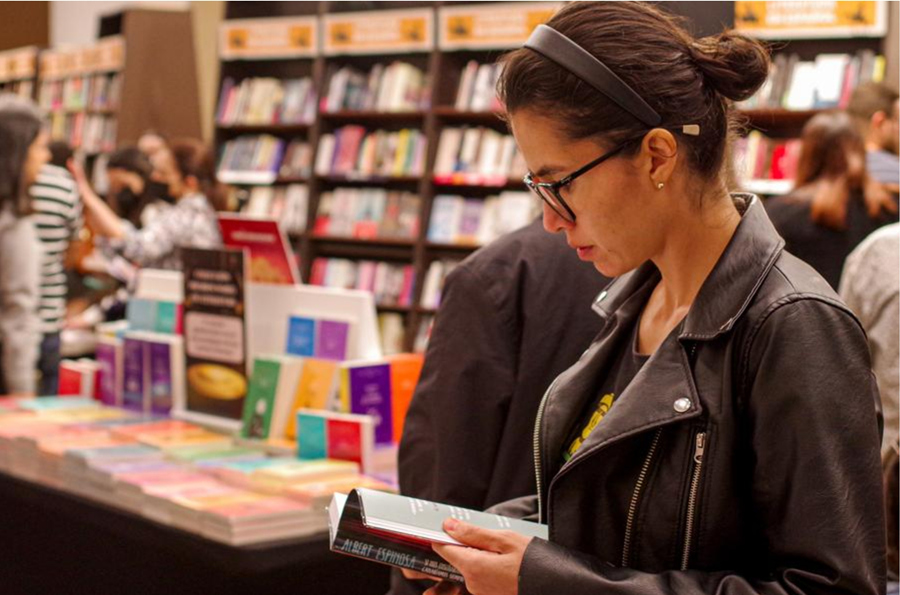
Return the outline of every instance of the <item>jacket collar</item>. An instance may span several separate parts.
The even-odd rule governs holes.
[[[742,217],[733,237],[701,288],[683,324],[679,339],[707,340],[730,330],[746,309],[783,249],[784,243],[769,219],[761,202],[756,196],[748,194],[732,194],[732,198]],[[595,298],[592,308],[603,318],[608,318],[621,306],[624,301],[653,276],[659,278],[659,273],[653,262],[648,262],[633,271],[616,279]]]

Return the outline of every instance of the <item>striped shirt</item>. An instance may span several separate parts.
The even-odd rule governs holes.
[[[48,164],[43,167],[30,190],[36,231],[43,247],[41,286],[40,317],[42,322],[41,329],[44,334],[59,332],[62,328],[66,313],[67,291],[67,279],[64,266],[70,239],[80,231],[82,224],[82,205],[76,184],[66,169]]]

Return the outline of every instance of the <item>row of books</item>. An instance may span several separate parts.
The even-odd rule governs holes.
[[[377,305],[382,306],[391,306],[408,307],[412,305],[415,282],[414,266],[364,260],[358,261],[336,258],[317,258],[313,261],[309,283],[313,285],[350,289],[357,289],[371,292]]]
[[[349,125],[338,129],[321,137],[316,158],[315,172],[320,175],[333,175],[364,178],[371,177],[385,177],[418,176],[423,174],[426,154],[427,137],[418,129],[403,129],[399,131],[367,131],[363,126]]]
[[[245,206],[241,210],[246,216],[276,219],[281,229],[288,234],[300,234],[306,230],[308,215],[308,187],[303,184],[291,184],[284,186],[255,186],[250,190],[248,199]]]
[[[422,294],[420,303],[422,308],[436,310],[440,305],[444,282],[446,278],[456,267],[460,261],[445,259],[432,261],[429,266],[423,286]]]
[[[745,137],[738,139],[734,144],[733,151],[735,167],[735,174],[738,180],[745,182],[751,180],[792,180],[796,177],[802,143],[799,139],[779,140],[769,138],[758,131],[753,131]]]
[[[50,127],[53,140],[65,140],[72,148],[80,148],[87,153],[108,152],[114,150],[116,144],[117,120],[115,116],[108,116],[97,114],[55,112],[51,114]]]
[[[437,181],[459,181],[469,183],[481,183],[503,185],[508,179],[518,179],[525,175],[527,168],[512,136],[485,127],[466,127],[462,128],[445,128],[441,134],[434,167],[434,176]]]
[[[390,112],[414,111],[427,109],[430,98],[428,78],[423,71],[408,63],[394,62],[389,65],[377,64],[367,73],[349,66],[344,66],[333,72],[329,78],[327,95],[323,98],[321,108],[323,112],[337,112],[347,110]]]
[[[100,407],[95,401],[66,397],[33,399],[19,401],[4,399],[0,423],[0,469],[13,476],[85,497],[218,542],[239,546],[323,533],[328,523],[322,508],[334,493],[361,486],[390,491],[391,486],[359,474],[359,463],[343,460],[300,460],[292,456],[270,456],[262,448],[180,421],[139,416],[114,408]]]
[[[434,198],[428,232],[429,241],[437,243],[475,245],[484,245],[505,234],[525,226],[532,222],[540,214],[540,203],[530,192],[505,191],[496,196],[486,198],[468,198],[457,195],[439,195]]]
[[[313,232],[318,235],[340,236],[367,239],[376,238],[399,239],[413,239],[418,236],[420,203],[418,195],[408,192],[393,191],[377,188],[339,188],[323,193],[320,199]]]
[[[38,100],[41,108],[50,111],[64,110],[69,111],[78,111],[87,109],[98,110],[109,110],[116,109],[120,103],[122,90],[123,79],[121,74],[98,74],[81,76],[62,80],[48,80],[41,83]]]
[[[315,117],[316,95],[312,82],[309,77],[283,80],[272,78],[246,78],[238,83],[231,77],[224,79],[220,95],[217,122],[223,126],[246,125],[298,124],[313,122]]]
[[[18,80],[16,81],[11,81],[6,83],[0,84],[0,93],[10,93],[25,99],[32,99],[34,91],[34,80]]]
[[[756,95],[739,105],[743,109],[764,108],[782,108],[796,110],[842,108],[847,106],[853,90],[859,85],[871,81],[880,82],[884,78],[885,58],[869,50],[862,50],[854,54],[819,54],[813,61],[802,61],[797,54],[778,54],[774,57],[768,79]]]
[[[500,111],[502,106],[496,94],[496,88],[502,69],[502,63],[485,63],[481,64],[473,60],[467,63],[461,74],[460,81],[454,105],[458,111]]]
[[[309,143],[303,140],[295,139],[286,144],[284,140],[270,135],[260,135],[256,136],[242,136],[225,143],[219,165],[220,176],[223,172],[235,173],[260,172],[270,174],[270,178],[278,177],[287,178],[301,178],[309,176],[312,157],[312,149]],[[240,180],[229,180],[225,174],[222,181],[240,183]]]

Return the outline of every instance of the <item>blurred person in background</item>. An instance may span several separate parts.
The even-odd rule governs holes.
[[[861,85],[854,90],[847,111],[854,119],[865,143],[866,153],[866,166],[871,179],[879,183],[891,185],[894,193],[900,191],[900,130],[900,103],[897,92],[880,83],[869,82]]]
[[[82,228],[82,206],[76,183],[65,165],[72,157],[72,149],[65,142],[53,142],[50,146],[51,161],[41,168],[35,182],[30,189],[31,202],[37,235],[43,247],[43,253],[40,270],[40,312],[42,337],[37,369],[40,374],[38,395],[56,395],[58,391],[58,370],[61,357],[61,334],[66,318],[69,279],[66,270],[66,260],[71,241],[77,238]]]
[[[106,239],[108,248],[140,267],[181,270],[181,261],[178,248],[183,247],[214,248],[222,245],[216,212],[221,193],[215,177],[214,158],[205,143],[191,139],[174,142],[157,157],[156,169],[160,181],[164,183],[175,204],[170,208],[159,212],[158,216],[139,229],[128,221],[119,217],[91,188],[83,169],[74,164],[72,169],[84,200],[86,220],[96,235]]]
[[[879,227],[897,221],[897,200],[877,186],[867,184],[865,144],[850,116],[842,112],[827,112],[815,116],[804,127],[801,138],[802,144],[794,190],[787,195],[768,199],[765,205],[773,224],[786,242],[786,249],[813,267],[837,290],[846,257],[867,236]]]
[[[0,394],[29,395],[35,393],[40,323],[38,314],[41,259],[41,250],[32,219],[28,216],[32,208],[28,191],[49,159],[48,134],[43,128],[41,114],[33,102],[10,95],[0,95]]]

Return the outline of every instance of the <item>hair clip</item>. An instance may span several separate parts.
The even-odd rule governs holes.
[[[683,134],[693,136],[700,136],[700,126],[696,124],[690,124],[682,126],[682,130]]]

